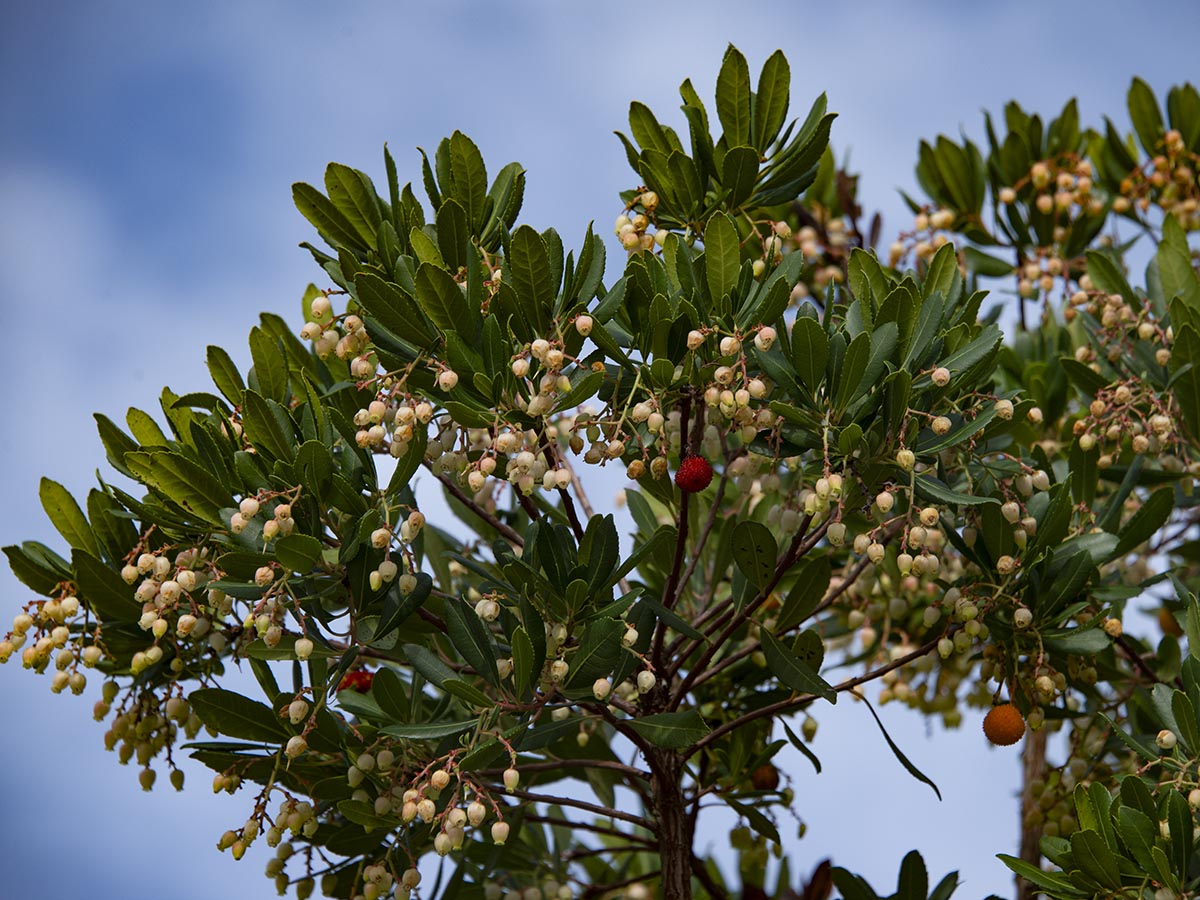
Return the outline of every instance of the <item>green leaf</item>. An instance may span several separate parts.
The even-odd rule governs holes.
[[[493,701],[480,689],[462,679],[452,678],[443,682],[441,686],[443,690],[469,706],[481,709],[491,709],[494,705]]]
[[[751,805],[739,802],[728,795],[723,795],[722,799],[735,811],[746,820],[752,829],[769,840],[779,844],[781,839],[776,827],[766,815]]]
[[[203,723],[224,736],[247,741],[278,743],[287,740],[288,732],[281,721],[268,706],[236,693],[218,688],[202,688],[194,691],[187,697],[192,707]]]
[[[411,665],[428,681],[440,687],[445,681],[455,679],[457,675],[439,659],[437,655],[425,647],[414,644],[403,644],[403,650]]]
[[[1178,736],[1190,755],[1194,755],[1200,752],[1200,725],[1197,724],[1196,713],[1187,695],[1183,691],[1175,690],[1172,695],[1171,706],[1178,729]]]
[[[1157,533],[1170,518],[1174,505],[1174,489],[1164,488],[1150,494],[1119,532],[1119,541],[1113,553],[1114,559],[1125,555]]]
[[[644,595],[641,600],[642,604],[652,611],[659,620],[672,629],[685,636],[697,641],[704,642],[708,641],[707,637],[678,614],[664,606],[652,597],[648,595]]]
[[[977,275],[996,278],[1005,277],[1013,273],[1014,267],[1012,263],[981,251],[973,247],[967,246],[963,251],[968,268]]]
[[[276,559],[287,569],[304,574],[310,573],[322,553],[322,545],[319,540],[309,535],[294,533],[276,538],[273,550]]]
[[[939,800],[942,800],[940,792],[935,783],[917,768],[906,756],[895,743],[888,733],[881,720],[868,700],[860,692],[859,697],[867,707],[876,722],[890,749],[905,769],[917,780],[927,784],[933,789]]]
[[[840,414],[848,405],[853,397],[863,388],[864,376],[866,374],[871,354],[872,339],[869,333],[865,331],[854,337],[847,348],[838,377],[834,407],[835,412]]]
[[[372,272],[363,271],[356,276],[355,283],[358,300],[367,312],[389,331],[420,348],[429,348],[436,340],[437,334],[430,326],[414,298],[398,286],[386,281]]]
[[[755,145],[763,155],[777,136],[786,118],[789,103],[791,75],[788,61],[781,50],[776,50],[765,62],[759,78],[754,105],[754,117]]]
[[[1190,322],[1177,330],[1171,352],[1170,367],[1173,383],[1172,387],[1181,409],[1187,427],[1193,437],[1200,436],[1200,333]]]
[[[81,508],[64,486],[44,476],[40,481],[39,496],[44,509],[54,526],[72,548],[80,549],[86,551],[94,557],[100,557],[100,552],[95,537]]]
[[[726,202],[729,207],[737,208],[752,194],[759,169],[759,153],[753,147],[739,146],[730,149],[726,154],[722,163],[721,184],[728,192]]]
[[[518,698],[523,698],[531,686],[535,675],[534,666],[534,650],[532,642],[524,626],[517,626],[511,637],[511,644],[513,664],[513,682]]]
[[[688,710],[680,712],[659,713],[628,720],[629,726],[642,737],[655,746],[670,750],[683,750],[703,738],[710,731],[697,710]]]
[[[608,578],[601,590],[607,590],[611,588],[632,571],[645,560],[653,556],[664,545],[672,543],[676,540],[676,529],[671,526],[660,526],[647,540],[634,550]]]
[[[824,378],[829,356],[829,340],[824,330],[816,319],[806,316],[801,316],[796,319],[792,333],[792,353],[794,367],[804,385],[814,394]]]
[[[736,228],[732,220],[722,212],[717,212],[707,222],[704,237],[704,255],[706,276],[710,294],[714,302],[719,303],[724,298],[732,295],[737,286],[740,269],[740,247]]]
[[[617,665],[622,653],[621,637],[625,631],[623,625],[614,618],[600,618],[588,623],[584,631],[579,648],[571,655],[567,687],[574,689],[591,691],[592,685],[596,679],[609,676]]]
[[[818,605],[828,589],[831,580],[832,570],[827,559],[815,556],[803,560],[797,568],[795,581],[781,607],[777,620],[777,630],[784,633],[808,618]]]
[[[1147,154],[1153,157],[1161,153],[1164,134],[1164,124],[1159,106],[1152,90],[1144,80],[1134,77],[1127,96],[1128,111],[1139,140]]]
[[[452,272],[457,271],[466,264],[466,253],[470,252],[470,228],[466,211],[460,203],[453,199],[445,199],[435,216],[438,245],[444,260]]]
[[[950,488],[942,482],[932,476],[922,475],[916,477],[914,483],[917,494],[925,499],[953,506],[975,506],[1000,503],[999,499],[989,496],[976,496],[961,493]]]
[[[320,235],[333,248],[344,247],[363,255],[368,249],[367,244],[362,240],[354,226],[346,217],[330,200],[310,185],[298,182],[293,185],[293,200],[297,209],[317,230]]]
[[[962,277],[959,271],[955,247],[953,243],[947,243],[935,253],[929,264],[922,287],[922,296],[927,298],[934,293],[939,293],[948,298],[956,281]]]
[[[125,462],[141,481],[155,488],[176,504],[200,519],[217,526],[221,526],[220,510],[234,505],[232,496],[211,473],[180,454],[165,450],[126,453]]]
[[[236,366],[227,352],[219,346],[209,345],[207,349],[207,366],[214,383],[223,396],[232,404],[240,405],[245,388],[243,380]]]
[[[761,523],[743,519],[734,526],[732,541],[733,558],[742,574],[753,584],[760,589],[768,583],[774,572],[778,550],[775,540],[769,528]]]
[[[86,551],[77,549],[72,553],[71,564],[79,598],[101,619],[112,622],[135,622],[141,614],[141,606],[135,599],[133,589],[114,570]]]
[[[1063,873],[1046,872],[1039,867],[1007,854],[997,854],[997,857],[1015,873],[1035,885],[1051,892],[1054,897],[1091,897],[1093,892],[1077,887],[1072,879]]]
[[[269,454],[272,458],[291,462],[296,442],[293,433],[284,427],[266,399],[255,391],[247,389],[244,394],[242,405],[242,422],[246,439],[259,450]]]
[[[481,153],[473,141],[457,129],[449,138],[450,165],[453,176],[453,195],[465,211],[473,232],[478,234],[484,226],[485,203],[488,189],[486,167]]]
[[[88,492],[87,505],[87,514],[100,551],[101,558],[113,564],[121,563],[138,541],[138,532],[123,506],[111,495],[100,490],[92,489]]]
[[[472,318],[465,296],[458,283],[446,270],[430,263],[422,263],[417,270],[415,281],[417,301],[425,313],[441,331],[463,330],[464,323],[469,323],[478,318],[478,311]]]
[[[1122,840],[1135,861],[1150,873],[1155,874],[1156,867],[1152,852],[1158,833],[1153,821],[1139,810],[1127,805],[1121,805],[1117,811],[1117,822]]]
[[[1077,628],[1058,630],[1047,630],[1041,635],[1045,646],[1066,654],[1089,655],[1101,652],[1111,645],[1111,640],[1102,629],[1095,627],[1090,628]],[[1047,598],[1039,598],[1040,602]],[[1048,605],[1052,606],[1053,600]]]
[[[750,76],[746,58],[731,44],[726,50],[716,85],[716,102],[718,117],[723,129],[726,146],[746,145],[751,143],[751,112],[752,108]]]
[[[512,285],[515,289],[525,317],[536,333],[544,334],[549,326],[555,299],[555,286],[551,271],[548,251],[542,237],[531,227],[523,225],[514,232],[510,240],[509,253],[506,266],[512,275]]]
[[[928,890],[928,875],[926,866],[923,859],[918,851],[912,849],[903,859],[898,877],[898,888],[893,900],[927,900]]]
[[[820,697],[836,705],[837,695],[832,686],[818,675],[812,668],[799,658],[771,633],[764,629],[761,633],[761,640],[768,667],[773,674],[785,685],[800,694],[812,694]]]
[[[799,751],[813,764],[817,774],[820,774],[822,769],[820,761],[813,751],[808,747],[806,743],[797,736],[786,722],[781,720],[782,725],[789,740],[794,747]]]
[[[1120,888],[1121,880],[1118,865],[1101,836],[1095,831],[1079,830],[1069,836],[1074,861],[1086,875],[1107,888]]]
[[[460,734],[479,725],[476,718],[455,722],[417,723],[384,726],[380,731],[390,736],[410,740],[438,740]]]
[[[447,600],[444,606],[444,616],[450,641],[466,661],[481,676],[494,685],[499,685],[499,677],[496,665],[495,652],[489,635],[478,616],[468,609],[465,601]]]
[[[324,176],[326,190],[331,202],[343,215],[368,247],[374,247],[381,222],[381,215],[374,187],[364,173],[339,163],[329,163]]]

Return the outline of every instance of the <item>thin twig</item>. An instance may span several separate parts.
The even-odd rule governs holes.
[[[543,824],[555,825],[584,830],[613,837],[642,842],[650,846],[656,846],[657,842],[653,838],[632,834],[593,823],[550,816],[526,813],[523,818],[527,821],[537,822]]]
[[[601,816],[625,821],[651,831],[651,823],[639,816],[573,798],[534,793],[513,788],[509,793],[518,798],[530,801],[575,808]]]
[[[562,768],[598,768],[614,770],[631,777],[643,779],[649,779],[648,774],[641,769],[618,762],[609,760],[583,759],[556,759],[543,762],[521,763],[521,772],[551,771]],[[487,769],[480,772],[482,777],[495,777],[502,774],[503,769]]]
[[[808,530],[813,518],[810,514],[804,518],[789,547],[777,562],[774,572],[766,585],[759,590],[754,600],[741,609],[732,611],[728,623],[718,637],[712,640],[695,667],[691,668],[669,705],[670,709],[676,709],[706,667],[723,647],[737,628],[752,615],[769,597],[782,578],[802,555],[819,541],[828,527],[828,519],[809,536]],[[680,653],[678,659],[680,663],[691,653]],[[721,625],[719,619],[710,630],[709,635]]]
[[[745,727],[749,722],[765,717],[779,716],[806,706],[819,699],[819,695],[805,694],[752,710],[712,730],[682,753],[685,759],[732,731]],[[845,680],[832,688],[837,692],[843,692],[880,677],[888,672],[901,667],[933,651],[942,637],[947,637],[957,631],[960,626],[953,626],[944,633],[911,652],[867,673]]]
[[[435,477],[439,480],[449,493],[476,515],[497,531],[502,536],[511,543],[519,547],[524,546],[524,541],[521,535],[512,528],[498,519],[491,513],[479,505],[452,480],[445,476],[435,473]],[[426,466],[432,473],[432,467],[426,462]]]
[[[584,529],[577,514],[573,500],[568,490],[562,486],[557,489],[570,525],[577,541],[583,541]],[[561,461],[558,456],[556,449],[547,438],[543,429],[539,436],[542,442],[543,455],[552,468],[557,467]]]

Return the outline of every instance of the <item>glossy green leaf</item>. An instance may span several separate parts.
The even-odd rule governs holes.
[[[898,747],[888,733],[881,720],[871,704],[863,695],[859,694],[859,697],[867,707],[879,728],[890,749],[905,769],[917,780],[929,785],[941,801],[940,791],[932,780],[917,768]]]
[[[273,550],[276,559],[287,569],[304,574],[308,574],[321,556],[323,547],[320,541],[309,535],[294,533],[276,538]]]
[[[390,736],[410,740],[438,740],[460,734],[479,725],[477,719],[469,719],[455,722],[440,722],[391,725],[380,728],[381,732]]]
[[[71,547],[86,551],[94,557],[98,557],[100,553],[95,537],[81,508],[64,486],[48,478],[43,477],[40,482],[39,495],[43,508],[53,525]]]
[[[293,183],[293,199],[297,209],[313,225],[324,240],[334,248],[345,247],[355,252],[365,253],[368,248],[353,225],[339,209],[325,196],[307,183]]]
[[[268,706],[231,691],[217,688],[201,688],[191,692],[188,697],[192,708],[204,723],[226,737],[258,742],[279,743],[286,741],[289,735],[283,723]]]
[[[463,291],[453,277],[444,269],[429,263],[421,263],[415,276],[416,298],[422,310],[437,327],[444,331],[463,329],[464,323],[470,323],[478,317],[478,312],[472,317]]]
[[[245,387],[242,377],[236,366],[227,352],[219,346],[209,345],[207,349],[207,366],[214,383],[223,396],[232,404],[236,405],[240,404]]]
[[[778,548],[769,528],[757,521],[743,520],[735,524],[732,541],[733,559],[744,576],[758,588],[764,587],[773,575],[778,554]]]
[[[830,351],[829,339],[818,321],[810,317],[800,316],[795,321],[791,338],[793,362],[796,371],[805,387],[814,395],[824,379]]]
[[[706,225],[704,258],[707,282],[712,299],[717,303],[735,291],[738,281],[740,269],[740,252],[739,239],[733,222],[726,214],[718,212],[711,217]]]
[[[273,458],[291,462],[295,448],[295,439],[293,431],[285,426],[270,405],[269,401],[257,392],[248,389],[245,393],[242,405],[242,420],[245,436],[256,448]]]
[[[753,830],[769,840],[778,844],[781,840],[778,830],[768,817],[749,803],[742,803],[725,794],[722,798],[728,806],[745,819]]]
[[[821,697],[831,703],[837,703],[837,695],[832,686],[765,628],[761,633],[761,640],[768,667],[775,676],[785,685],[800,694],[812,694]]]
[[[444,607],[444,615],[450,640],[466,662],[480,675],[496,686],[500,683],[496,665],[496,654],[488,632],[479,618],[463,601],[447,600]]]
[[[125,583],[118,573],[85,550],[74,549],[71,559],[73,575],[79,598],[102,620],[116,622],[136,622],[141,614],[141,605],[134,597],[134,588]]]
[[[704,737],[710,731],[697,710],[688,710],[680,712],[657,713],[629,720],[628,725],[649,743],[667,750],[683,750]]]
[[[1155,156],[1160,155],[1163,149],[1164,125],[1162,115],[1153,91],[1145,81],[1135,77],[1128,92],[1127,103],[1129,115],[1140,142],[1148,155]]]
[[[764,64],[758,82],[754,106],[754,119],[755,145],[761,153],[765,153],[777,136],[785,121],[789,104],[791,76],[790,67],[782,50],[775,50]]]
[[[234,505],[232,496],[211,473],[182,455],[165,450],[128,453],[125,458],[127,464],[140,480],[153,487],[192,515],[213,525],[221,525],[220,510]]]
[[[746,58],[731,44],[727,49],[718,75],[716,89],[716,103],[718,118],[723,128],[725,141],[728,146],[746,145],[751,143],[751,112],[752,108],[750,76]]]
[[[546,333],[554,305],[555,285],[551,275],[549,255],[543,238],[530,226],[521,226],[513,234],[510,240],[507,268],[512,274],[512,285],[515,289],[525,317],[531,326],[539,335]]]

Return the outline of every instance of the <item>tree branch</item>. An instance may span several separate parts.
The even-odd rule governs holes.
[[[618,810],[605,807],[568,797],[561,797],[552,795],[538,794],[517,789],[507,792],[514,796],[529,801],[571,807],[612,819],[618,819],[636,825],[649,831],[653,830],[650,822],[642,817]]]
[[[556,759],[543,762],[522,762],[520,766],[522,772],[552,771],[563,768],[597,768],[614,770],[631,777],[647,780],[649,776],[642,770],[616,761],[588,759]],[[480,775],[487,777],[496,777],[502,774],[503,769],[488,769],[480,771]]]
[[[472,512],[484,521],[511,543],[519,547],[524,546],[524,541],[521,535],[508,525],[502,522],[487,510],[482,507],[471,497],[467,494],[451,479],[443,475],[434,473],[435,478],[445,487],[447,491]],[[424,463],[425,467],[431,472],[433,471],[430,463]]]
[[[754,600],[740,610],[730,610],[728,623],[718,637],[713,639],[697,664],[691,668],[668,706],[669,710],[677,708],[707,666],[718,652],[723,649],[732,633],[765,602],[784,575],[824,534],[833,519],[828,519],[809,536],[808,529],[812,521],[812,515],[804,518],[789,547],[777,562],[774,572],[766,585],[760,589]],[[689,654],[690,648],[687,653],[681,652],[674,668],[676,669]],[[723,617],[717,620],[709,630],[708,635],[721,626]]]
[[[619,837],[626,840],[642,842],[651,847],[656,846],[656,841],[652,838],[642,836],[604,827],[593,823],[554,817],[552,816],[527,813],[523,816],[525,820],[546,824],[584,830],[613,837]]]
[[[779,716],[806,706],[820,697],[813,694],[804,694],[752,710],[714,729],[683,752],[685,759],[732,731],[745,727],[749,723],[761,718]],[[901,667],[933,651],[942,637],[947,637],[957,631],[960,626],[953,626],[944,633],[909,653],[878,668],[840,683],[832,688],[838,692],[843,692],[880,677],[888,672]]]

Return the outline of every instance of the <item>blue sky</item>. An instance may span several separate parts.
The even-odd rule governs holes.
[[[1124,127],[1124,91],[1132,74],[1142,74],[1159,92],[1193,75],[1200,10],[1178,4],[1064,3],[757,3],[576,4],[547,2],[409,4],[278,2],[189,4],[130,2],[7,5],[0,43],[0,303],[9,336],[0,364],[5,393],[0,423],[7,506],[0,543],[34,538],[57,544],[37,501],[37,478],[48,474],[82,496],[104,458],[89,415],[98,410],[120,420],[129,405],[152,409],[164,382],[180,392],[206,388],[204,345],[222,344],[246,361],[245,336],[261,309],[295,317],[303,286],[320,274],[296,244],[312,234],[290,203],[291,181],[320,182],[325,163],[334,159],[367,170],[382,184],[382,144],[388,141],[404,179],[420,180],[416,145],[430,148],[457,127],[477,140],[493,173],[514,158],[529,170],[524,221],[558,228],[571,247],[594,218],[603,233],[619,210],[616,191],[636,184],[612,131],[624,127],[628,102],[636,97],[677,123],[677,85],[688,76],[708,99],[725,44],[736,42],[756,68],[778,46],[792,61],[795,113],[824,89],[840,114],[832,138],[861,172],[864,205],[884,211],[886,239],[906,222],[896,188],[911,189],[916,141],[942,132],[980,134],[980,109],[998,110],[1010,97],[1049,114],[1077,94],[1086,123],[1108,112]],[[11,664],[0,671],[6,727],[0,730],[0,856],[9,897],[52,888],[59,896],[207,898],[224,889],[249,900],[274,896],[259,847],[239,865],[213,849],[220,832],[245,820],[247,799],[211,796],[203,769],[190,767],[187,793],[137,791],[135,770],[118,767],[88,713],[98,689],[81,698],[51,696],[47,682]],[[987,749],[974,719],[948,735],[891,706],[881,712],[905,750],[943,788],[943,804],[899,769],[861,707],[844,703],[824,715],[816,746],[827,766],[820,778],[794,760],[799,811],[811,830],[794,848],[796,870],[807,870],[826,853],[888,890],[902,855],[916,845],[936,876],[958,867],[966,882],[959,896],[1012,895],[1007,872],[991,856],[1016,840],[1017,755]],[[0,573],[0,594],[13,612],[25,591],[6,570]],[[728,825],[723,822],[700,840],[722,846]]]

